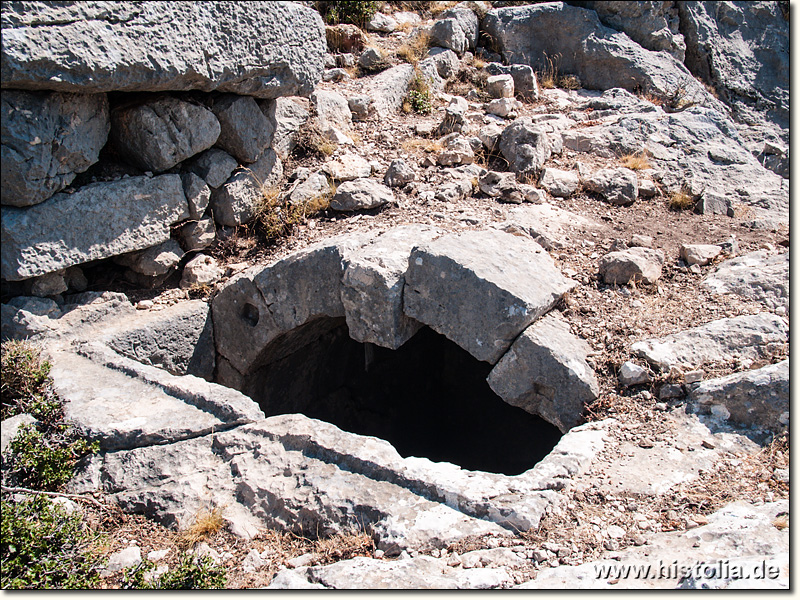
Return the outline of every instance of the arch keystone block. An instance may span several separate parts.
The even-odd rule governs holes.
[[[404,292],[404,313],[429,326],[466,350],[479,360],[495,364],[525,328],[553,307],[563,295],[578,284],[562,275],[543,248],[531,240],[498,231],[473,231],[443,236],[434,241],[413,249],[410,256]]]

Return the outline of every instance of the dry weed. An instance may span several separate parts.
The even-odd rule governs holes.
[[[198,543],[207,539],[222,529],[224,522],[222,515],[222,508],[217,507],[210,510],[203,509],[196,515],[194,524],[180,534],[180,542],[185,546],[190,547]]]
[[[648,158],[648,154],[646,150],[641,151],[636,153],[626,154],[620,157],[620,164],[624,167],[634,170],[645,170],[651,168]]]
[[[444,148],[442,144],[437,141],[433,141],[421,138],[411,138],[403,141],[401,144],[401,148],[407,152],[412,153],[417,150],[421,149],[428,153],[436,153],[441,152]]]
[[[669,209],[677,211],[686,210],[690,210],[694,209],[696,202],[695,198],[685,190],[679,190],[671,193],[668,202]]]
[[[430,3],[429,11],[432,17],[437,18],[437,16],[446,10],[452,8],[459,3],[456,1],[434,1]]]
[[[372,556],[375,549],[374,543],[372,537],[365,532],[350,532],[348,533],[338,533],[328,538],[320,539],[316,541],[314,551],[319,555],[318,559],[320,563],[325,564],[345,560],[359,556]]]
[[[399,58],[415,66],[421,60],[426,56],[430,41],[430,36],[428,32],[420,31],[413,39],[399,47],[396,53]]]

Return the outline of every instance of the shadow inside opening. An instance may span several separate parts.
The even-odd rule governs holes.
[[[486,380],[492,366],[476,359],[457,345],[425,326],[397,351],[351,340],[344,319],[332,319],[321,328],[330,330],[291,354],[260,369],[246,382],[244,391],[258,403],[267,416],[296,413],[329,422],[348,432],[377,437],[387,441],[404,457],[414,456],[453,463],[467,469],[514,475],[530,469],[549,453],[561,437],[561,432],[547,421],[506,403],[491,390]]]

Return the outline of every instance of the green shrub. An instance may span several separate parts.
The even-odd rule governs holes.
[[[327,23],[331,24],[348,23],[364,28],[379,8],[379,2],[375,1],[354,0],[354,1],[343,0],[339,1],[316,2],[316,8],[322,15]]]
[[[422,72],[418,71],[417,72],[409,87],[409,91],[404,104],[404,108],[408,113],[412,110],[420,114],[430,114],[432,110],[431,95],[429,85],[425,76]]]
[[[27,341],[4,341],[0,347],[0,369],[1,373],[0,396],[2,403],[0,418],[5,419],[21,413],[30,413],[37,419],[46,423],[53,423],[62,417],[62,410],[60,404],[52,398],[49,379],[50,363],[41,361],[39,349]]]
[[[60,506],[40,495],[20,502],[12,502],[4,497],[2,501],[2,520],[0,540],[0,586],[5,589],[33,589],[54,588],[77,589],[96,587],[99,582],[99,558],[91,551],[96,538],[83,524],[81,516],[76,512],[70,515]]]
[[[121,588],[127,589],[168,590],[197,589],[220,589],[225,587],[227,576],[225,568],[221,566],[216,566],[210,557],[199,557],[182,553],[178,567],[165,573],[147,582],[145,575],[157,567],[153,562],[146,560],[136,566],[126,570],[123,575]]]
[[[8,478],[17,485],[37,490],[56,491],[72,477],[75,465],[82,456],[99,451],[99,444],[95,442],[91,444],[81,438],[77,438],[74,432],[63,425],[55,430],[59,435],[52,431],[50,435],[42,433],[34,426],[22,424],[3,459]]]

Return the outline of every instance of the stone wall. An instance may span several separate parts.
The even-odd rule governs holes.
[[[85,279],[75,271],[88,262],[112,257],[127,268],[126,277],[140,285],[158,285],[191,254],[212,244],[219,226],[238,226],[252,219],[262,186],[274,184],[282,177],[281,156],[286,157],[287,137],[308,112],[304,104],[321,77],[326,46],[323,21],[315,10],[292,2],[115,3],[95,2],[68,3],[26,2],[3,5],[1,70],[2,83],[2,280],[25,281],[26,290],[40,290],[48,295],[79,290]],[[292,124],[283,123],[283,114],[291,114]],[[46,277],[46,286],[32,279]]]

